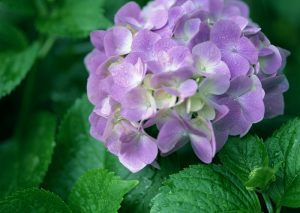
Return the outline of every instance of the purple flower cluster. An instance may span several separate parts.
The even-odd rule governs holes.
[[[88,88],[88,97],[95,107],[90,117],[92,136],[103,142],[109,151],[117,156],[122,164],[134,173],[154,162],[159,152],[163,155],[172,153],[189,142],[198,158],[206,163],[210,163],[217,151],[221,149],[229,135],[242,136],[246,134],[254,123],[283,113],[284,105],[283,94],[288,88],[288,83],[282,72],[288,52],[283,49],[273,46],[258,26],[249,19],[248,5],[238,0],[154,0],[142,9],[134,2],[127,3],[115,15],[115,25],[106,31],[99,30],[91,33],[91,41],[95,48],[84,60],[89,71]],[[157,128],[159,132],[157,138],[148,134],[150,128]]]

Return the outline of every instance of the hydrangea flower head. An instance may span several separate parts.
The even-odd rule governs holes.
[[[89,100],[95,106],[90,118],[92,136],[103,142],[109,151],[118,157],[121,163],[134,173],[154,162],[158,154],[168,155],[189,142],[198,158],[205,163],[210,163],[218,150],[222,148],[229,136],[244,136],[254,124],[265,118],[270,118],[283,113],[284,107],[283,94],[288,88],[288,83],[282,72],[288,52],[271,44],[258,25],[249,20],[249,11],[246,4],[238,0],[154,0],[142,9],[134,2],[127,3],[115,15],[115,25],[106,31],[99,30],[91,33],[91,41],[95,49],[86,57],[85,61],[89,74],[87,90]],[[158,129],[158,136],[150,135],[148,130],[152,128]]]

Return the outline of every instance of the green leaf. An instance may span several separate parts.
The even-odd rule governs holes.
[[[21,0],[0,0],[0,8],[2,3],[5,7],[7,7],[9,11],[15,13],[19,15],[33,15],[35,12],[35,10],[33,2],[30,0],[25,0],[27,1]]]
[[[27,190],[19,191],[12,195],[7,197],[3,200],[0,201],[0,212],[11,213],[31,212],[40,213],[50,213],[54,212],[59,213],[71,213],[69,207],[56,195],[50,192],[40,189],[25,189]]]
[[[129,193],[125,196],[122,207],[119,212],[132,212],[130,213],[150,212],[151,205],[150,204],[152,199],[157,195],[158,191],[162,184],[167,178],[170,174],[178,172],[180,169],[180,165],[179,160],[177,154],[174,154],[167,157],[168,158],[163,158],[159,159],[160,170],[159,170],[149,166],[145,168],[141,171],[137,173],[131,173],[123,178],[130,179],[135,179],[139,181],[139,185],[136,187]],[[116,165],[119,162],[115,162]]]
[[[64,0],[61,4],[57,4],[57,7],[53,9],[49,16],[41,17],[37,22],[37,26],[39,31],[43,33],[65,37],[73,37],[78,38],[87,37],[90,32],[102,28],[106,28],[110,26],[110,22],[103,16],[103,12],[102,8],[103,0]]]
[[[224,147],[218,155],[223,165],[231,172],[235,175],[249,188],[265,188],[270,181],[274,179],[275,172],[277,171],[269,167],[269,160],[267,151],[263,141],[256,136],[249,136],[243,139],[237,138],[232,138],[228,141]]]
[[[138,181],[132,180],[122,180],[118,177],[113,174],[101,169],[97,169],[88,172],[82,176],[74,186],[71,192],[69,199],[69,203],[71,208],[74,212],[87,213],[100,212],[111,213],[115,213],[120,208],[120,204],[122,200],[124,195],[135,187],[138,183]]]
[[[15,52],[10,52],[0,53],[0,65],[1,63],[0,70],[0,98],[10,93],[22,80],[26,75],[27,73],[31,68],[34,63],[38,53],[39,47],[40,46],[36,43],[34,44],[28,48],[22,51],[17,53]]]
[[[57,147],[56,147],[52,162],[44,182],[44,187],[60,195],[63,199],[67,198],[72,187],[79,177],[89,170],[95,168],[103,168],[105,163],[106,151],[102,144],[91,137],[89,132],[90,126],[88,121],[88,117],[91,112],[92,108],[91,104],[88,102],[87,97],[83,97],[75,102],[75,103],[65,116],[61,124],[57,138]]]
[[[42,181],[50,163],[53,151],[55,145],[54,138],[56,123],[54,116],[47,113],[40,113],[35,116],[28,122],[28,126],[19,137],[15,138],[0,146],[0,163],[1,173],[6,174],[0,176],[0,198],[12,193],[14,191],[32,187],[36,187],[40,185]]]
[[[285,125],[280,129],[270,138],[266,141],[266,145],[273,165],[282,165],[277,174],[276,181],[272,184],[270,186],[269,192],[272,199],[276,202],[277,206],[285,206],[295,208],[300,206],[300,154],[300,119],[296,119],[291,121]]]
[[[248,179],[244,184],[249,190],[257,188],[265,189],[269,183],[275,181],[275,177],[277,170],[269,167],[260,167],[252,170],[249,175]]]
[[[262,212],[258,198],[254,192],[248,191],[246,189],[239,180],[220,166],[195,165],[176,174],[170,176],[169,180],[165,182],[164,186],[160,188],[160,192],[153,200],[153,204],[151,212],[155,213],[158,212],[162,213],[166,212],[188,212],[192,213],[205,212],[211,213],[212,212],[247,212],[251,213],[258,212]]]
[[[12,50],[21,50],[27,47],[28,43],[26,38],[22,31],[21,31],[17,28],[11,24],[2,20],[0,20],[0,49],[1,51]]]

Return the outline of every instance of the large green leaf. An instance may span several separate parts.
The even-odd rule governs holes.
[[[254,192],[248,191],[238,179],[219,166],[196,165],[170,176],[169,180],[165,182],[164,186],[160,188],[160,192],[153,200],[153,204],[151,212],[170,213],[168,212],[176,213],[187,212],[191,213],[206,212],[210,213],[213,212],[247,212],[251,213],[258,212],[262,212],[258,198]]]
[[[67,198],[72,187],[79,177],[89,170],[95,168],[103,168],[105,163],[106,151],[101,142],[94,140],[89,133],[89,126],[88,117],[91,112],[92,108],[86,97],[83,97],[75,102],[75,103],[65,116],[61,124],[57,138],[57,146],[54,153],[53,160],[44,182],[44,187],[60,195],[63,199]]]
[[[257,187],[261,188],[265,188],[270,181],[274,179],[276,170],[269,167],[269,160],[267,151],[265,146],[262,140],[255,136],[249,136],[243,139],[237,138],[232,138],[228,141],[224,147],[218,155],[223,165],[243,182],[246,187],[253,188]]]
[[[36,187],[40,185],[42,181],[50,163],[55,144],[54,139],[56,123],[54,116],[47,113],[40,113],[32,118],[28,123],[28,127],[23,130],[19,137],[0,145],[0,166],[1,170],[0,183],[0,197],[3,197],[15,191],[31,187]]]
[[[27,73],[31,68],[34,63],[38,53],[39,47],[40,46],[36,43],[34,44],[28,48],[20,52],[6,52],[0,53],[0,65],[1,63],[0,70],[0,98],[5,95],[9,94],[21,81],[26,75]]]
[[[69,197],[69,203],[71,208],[73,212],[86,213],[102,212],[109,213],[115,213],[120,208],[120,204],[122,200],[124,195],[134,188],[138,183],[138,181],[132,180],[122,180],[118,177],[111,173],[101,169],[97,169],[90,171],[83,175],[74,186]]]
[[[40,32],[64,37],[71,37],[80,38],[88,36],[90,32],[102,28],[107,28],[110,24],[109,22],[103,15],[102,5],[104,0],[64,0],[63,2],[55,3],[56,6],[53,10],[49,15],[50,16],[42,17],[37,21],[37,26]]]
[[[56,195],[50,192],[44,190],[36,189],[27,189],[22,191],[19,191],[12,195],[7,197],[3,200],[0,201],[0,212],[11,213],[23,213],[27,212],[34,213],[71,213],[69,207]]]
[[[285,125],[279,130],[270,138],[266,141],[266,145],[269,153],[270,159],[274,165],[282,164],[282,166],[279,170],[276,181],[270,187],[269,193],[272,199],[276,202],[277,206],[298,207],[300,207],[300,153],[300,119],[296,119],[291,121]]]

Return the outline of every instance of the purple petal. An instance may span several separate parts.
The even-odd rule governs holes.
[[[175,35],[175,39],[178,39],[184,42],[188,42],[199,32],[200,28],[201,20],[197,18],[193,18],[195,19],[184,20],[176,27],[174,35]]]
[[[201,23],[200,26],[199,32],[193,37],[189,44],[189,48],[191,49],[198,44],[201,43],[208,41],[210,37],[210,27],[205,23]]]
[[[121,8],[119,10],[116,14],[114,20],[115,24],[120,25],[132,24],[132,25],[136,26],[140,25],[141,19],[141,10],[138,4],[134,2],[130,2],[126,4]]]
[[[149,92],[142,88],[135,88],[126,94],[122,102],[122,108],[121,113],[123,117],[131,121],[137,121],[144,120],[148,119],[156,113],[156,106],[155,101],[150,92]]]
[[[187,141],[187,135],[186,131],[183,126],[183,125],[180,121],[180,120],[173,118],[166,122],[162,127],[159,132],[159,134],[157,139],[157,143],[159,150],[163,153],[169,153],[174,150],[175,146],[176,148],[178,144],[186,143]]]
[[[131,47],[133,39],[133,37],[131,31],[124,27],[118,26],[117,26],[107,31],[107,32],[104,38],[104,45],[107,56],[112,56],[123,55],[127,54],[131,51]]]
[[[274,74],[281,68],[282,64],[282,58],[279,49],[272,45],[268,48],[266,49],[270,50],[270,53],[272,53],[260,58],[260,64],[262,71],[266,74]]]
[[[96,139],[101,141],[104,140],[104,132],[107,125],[107,119],[102,117],[98,115],[94,112],[92,112],[89,118],[89,121],[91,125],[90,134]]]
[[[258,52],[256,48],[252,42],[247,38],[245,37],[243,37],[239,40],[237,50],[239,54],[247,59],[248,59],[251,64],[256,64],[258,60]]]
[[[145,18],[145,20],[147,20],[144,27],[146,29],[155,30],[160,29],[167,24],[168,18],[168,11],[165,9],[163,9],[151,8],[147,10],[147,6],[145,9],[144,7],[142,14]]]
[[[203,93],[209,94],[220,95],[224,94],[229,88],[230,84],[230,75],[229,70],[227,66],[224,62],[222,62],[217,65],[217,66],[212,69],[214,69],[213,71],[214,73],[211,72],[206,75],[208,77],[202,81],[199,87],[199,91],[203,91]]]
[[[207,65],[215,64],[220,62],[221,58],[221,53],[218,47],[213,43],[209,41],[205,42],[204,42],[197,45],[192,49],[192,53],[197,65],[198,63],[200,64],[195,66],[197,66],[201,67]]]
[[[264,89],[266,93],[264,100],[264,101],[266,108],[265,117],[268,118],[272,118],[276,116],[280,115],[284,113],[284,100],[283,93],[287,91],[289,87],[289,84],[285,76],[281,75],[280,76],[270,77],[262,80],[262,84]]]
[[[237,43],[241,36],[241,30],[239,26],[235,23],[233,21],[225,20],[220,20],[212,27],[210,37],[211,37],[211,41],[215,43],[219,48],[225,48],[228,44],[232,44]]]
[[[228,19],[234,22],[239,26],[241,30],[244,30],[248,24],[249,23],[248,19],[245,18],[241,16],[235,16],[231,17]]]
[[[102,89],[106,82],[105,81],[107,80],[99,78],[99,76],[95,74],[90,74],[87,84],[87,92],[88,98],[90,102],[96,105],[102,102],[105,97],[107,96],[107,92],[106,91]]]
[[[238,53],[230,52],[225,52],[223,55],[223,59],[226,63],[231,73],[231,78],[234,78],[238,76],[246,75],[250,69],[250,66],[249,61],[242,56]]]
[[[155,159],[157,155],[158,151],[157,146],[154,139],[150,138],[149,136],[133,132],[132,134],[126,135],[121,136],[121,148],[120,152],[119,157],[120,162],[132,172],[137,172],[144,168],[147,165],[152,163]]]
[[[228,114],[222,119],[218,122],[220,126],[228,127],[230,135],[239,135],[243,136],[248,132],[251,127],[253,123],[257,123],[263,119],[265,110],[263,100],[265,93],[262,87],[260,82],[256,76],[246,77],[248,76],[241,76],[232,80],[230,89],[228,91],[229,96],[224,98],[218,102],[227,106],[230,110]],[[243,93],[240,91],[238,92],[234,90],[238,88],[242,88]]]
[[[159,35],[148,30],[140,30],[135,36],[134,41],[133,39],[132,50],[134,52],[140,52],[145,53],[145,54],[149,60],[150,59],[153,58],[153,49],[154,45],[157,41],[161,39],[160,35]]]
[[[100,65],[107,59],[106,55],[102,52],[96,49],[95,49],[85,57],[84,62],[87,69],[90,73],[95,73]]]
[[[170,61],[168,65],[167,71],[176,71],[183,67],[191,66],[192,64],[192,57],[190,52],[189,49],[183,46],[172,47],[168,52],[168,56],[169,54]]]
[[[124,92],[128,91],[136,87],[142,83],[146,71],[145,69],[145,65],[139,59],[136,65],[129,64],[131,63],[124,62],[120,64],[114,64],[110,66],[109,70],[112,75],[114,82],[114,83],[123,88],[124,88]]]
[[[219,128],[220,124],[219,126],[216,122],[214,125],[214,130],[216,141],[216,151],[220,151],[223,147],[225,144],[227,140],[229,135],[228,131],[228,127],[227,129],[222,129],[222,126],[220,130]]]
[[[211,145],[211,141],[205,137],[203,137],[196,135],[190,134],[190,138],[192,147],[195,153],[200,160],[207,164],[211,163],[214,156]]]
[[[179,89],[178,87],[179,97],[184,98],[190,97],[194,95],[196,92],[198,87],[197,83],[193,80],[189,79],[190,80],[187,80],[180,84]]]
[[[162,39],[161,39],[155,43],[153,48],[154,52],[158,53],[159,52],[163,51],[167,52],[168,51],[174,47],[178,46],[177,42],[172,39],[168,38],[164,38]]]
[[[95,47],[99,50],[102,51],[104,51],[104,38],[106,34],[106,31],[100,30],[96,30],[98,31],[95,31],[90,34],[90,38],[91,42],[94,46]]]
[[[227,4],[226,4],[224,12],[227,16],[232,16],[239,15],[244,17],[247,18],[249,17],[249,9],[247,5],[243,2],[238,0],[229,0],[231,1],[226,1]]]

